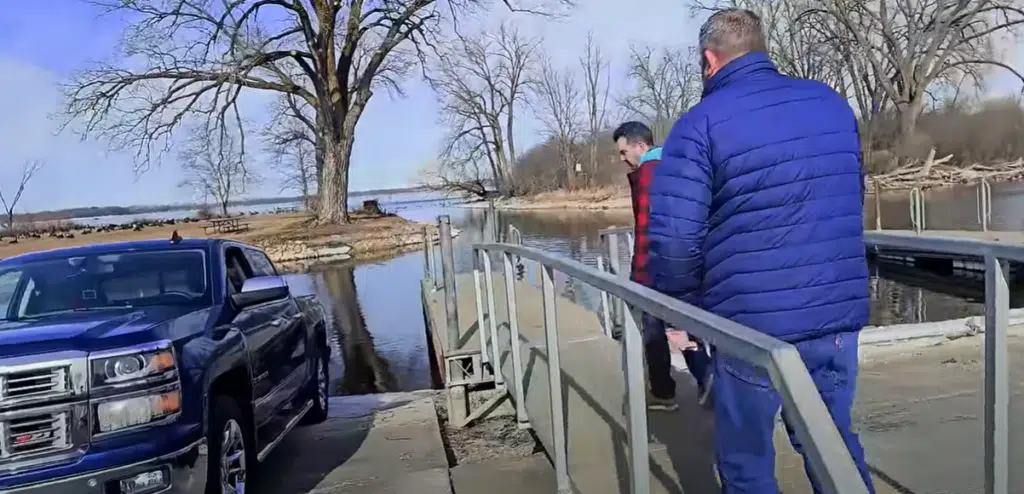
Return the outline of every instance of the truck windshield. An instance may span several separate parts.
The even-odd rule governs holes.
[[[0,305],[7,320],[25,319],[66,312],[125,308],[160,305],[199,305],[211,303],[211,293],[207,281],[205,254],[200,250],[166,250],[168,251],[117,252],[35,261],[0,269]]]

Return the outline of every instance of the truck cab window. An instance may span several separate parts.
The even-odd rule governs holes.
[[[11,300],[14,295],[19,282],[22,276],[22,270],[16,269],[0,274],[0,306],[5,315],[10,308]]]
[[[248,261],[252,269],[254,276],[276,276],[277,274],[276,270],[270,260],[264,253],[251,249],[246,249],[245,254]]]
[[[225,250],[226,269],[229,288],[234,293],[240,293],[246,279],[253,277],[252,271],[241,250],[236,247],[230,247]]]

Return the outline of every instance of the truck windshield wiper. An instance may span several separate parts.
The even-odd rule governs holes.
[[[34,319],[64,314],[81,312],[104,311],[130,309],[134,307],[130,305],[124,305],[120,306],[109,306],[87,307],[83,307],[51,311],[24,316],[13,319],[14,320],[21,320]]]

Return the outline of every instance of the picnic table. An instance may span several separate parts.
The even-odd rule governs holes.
[[[208,224],[204,225],[203,226],[205,234],[209,234],[211,230],[215,233],[231,233],[241,231],[249,230],[249,223],[242,223],[240,217],[233,217],[231,218],[220,218],[208,220]]]

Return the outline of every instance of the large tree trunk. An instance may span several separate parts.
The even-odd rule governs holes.
[[[340,142],[326,142],[324,148],[324,160],[320,182],[317,220],[322,224],[330,224],[347,223],[349,220],[347,203],[348,197],[348,170],[350,162],[352,142],[351,138],[342,138]]]
[[[903,139],[907,139],[913,136],[916,130],[917,121],[921,111],[921,104],[917,102],[913,102],[907,105],[900,105],[900,134]]]

